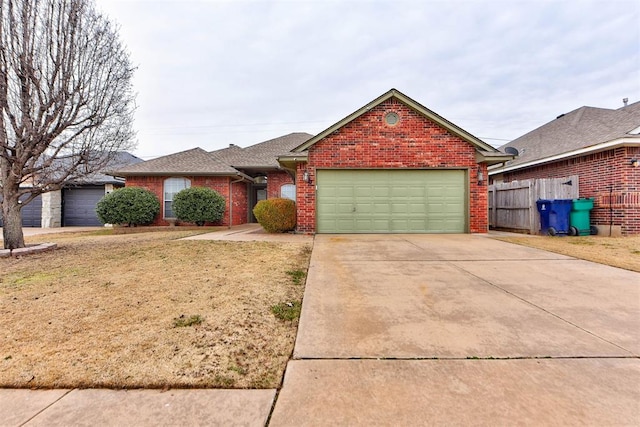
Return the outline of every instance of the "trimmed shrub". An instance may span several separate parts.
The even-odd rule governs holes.
[[[118,224],[120,225],[127,224],[131,226],[136,225],[151,224],[161,208],[159,200],[151,191],[138,187],[124,187],[105,195],[96,205],[96,212],[101,223]]]
[[[225,200],[217,191],[204,187],[190,187],[175,194],[172,205],[172,209],[177,219],[186,222],[190,222],[202,226],[207,222],[219,222],[223,217],[226,205]]]
[[[259,201],[254,208],[253,212],[260,225],[268,232],[273,233],[279,233],[294,230],[296,225],[296,209],[295,202],[289,199],[281,198],[276,198]]]

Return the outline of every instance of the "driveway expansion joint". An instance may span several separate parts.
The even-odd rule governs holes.
[[[24,422],[18,426],[22,427],[27,425],[41,414],[56,404],[61,400],[67,396],[73,391],[77,389],[70,389],[65,392],[65,393],[49,404],[44,407]]]

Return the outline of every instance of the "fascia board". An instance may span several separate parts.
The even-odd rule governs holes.
[[[536,160],[512,166],[507,166],[503,168],[494,168],[488,171],[489,175],[513,171],[556,161],[579,156],[595,152],[603,151],[624,146],[640,146],[640,142],[639,138],[626,137],[583,148]]]

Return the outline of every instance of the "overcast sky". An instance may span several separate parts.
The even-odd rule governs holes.
[[[379,1],[353,0],[331,1],[171,1],[97,0],[98,7],[120,26],[120,37],[129,49],[133,63],[138,67],[134,81],[138,105],[135,124],[138,142],[137,155],[146,159],[197,147],[213,150],[235,144],[243,147],[293,132],[307,132],[315,135],[393,87],[492,145],[501,145],[565,113],[585,105],[606,108],[620,108],[627,97],[630,103],[640,101],[640,1],[584,1],[580,0],[550,1]]]

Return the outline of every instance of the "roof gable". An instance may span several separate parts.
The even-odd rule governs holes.
[[[436,123],[443,128],[475,146],[478,151],[497,152],[495,148],[476,137],[432,111],[395,89],[392,89],[382,95],[341,120],[299,146],[291,151],[297,153],[303,152],[307,150],[322,139],[366,113],[375,107],[392,98],[404,104],[428,119]]]

